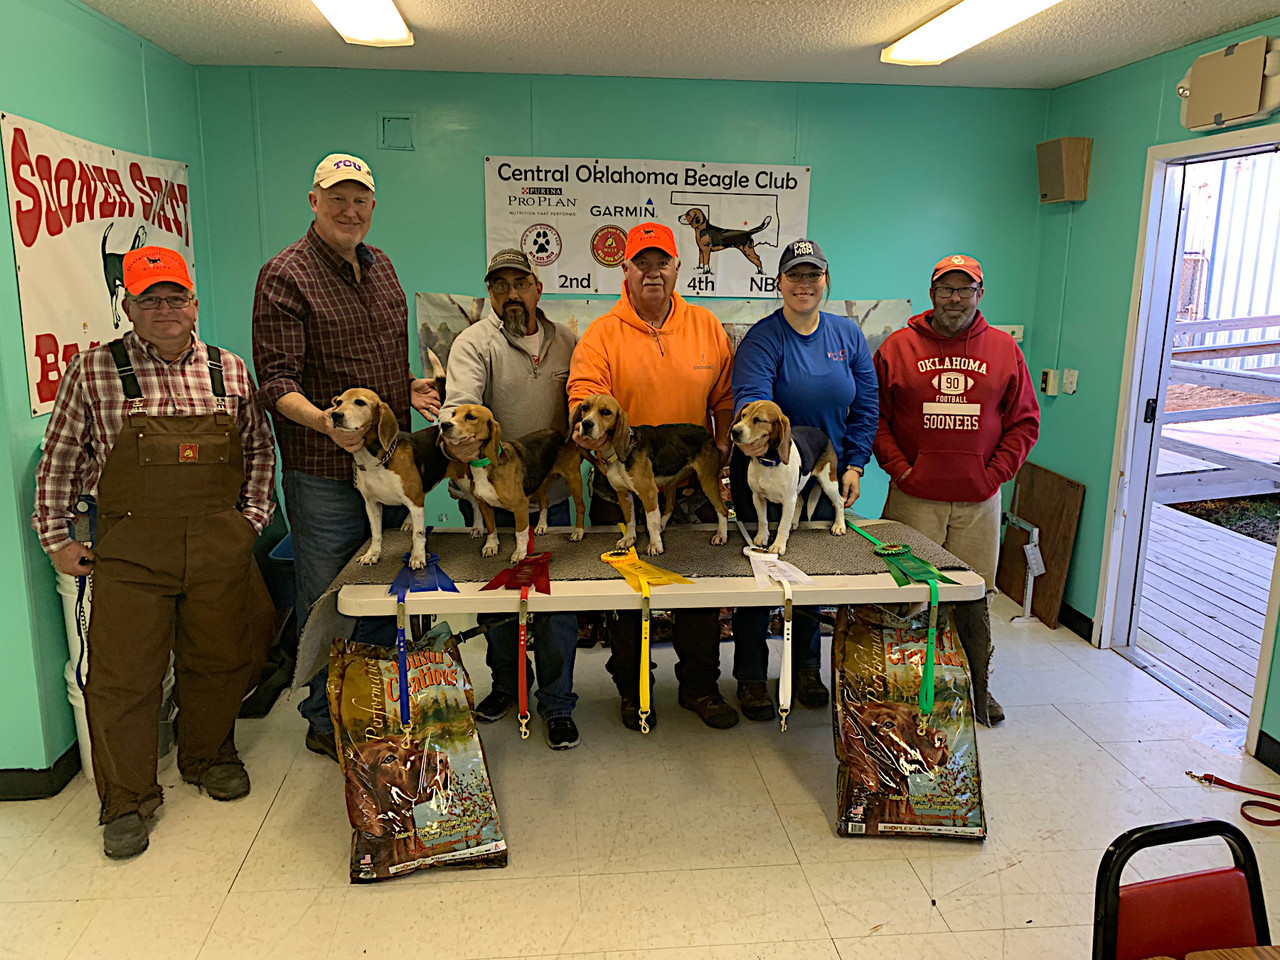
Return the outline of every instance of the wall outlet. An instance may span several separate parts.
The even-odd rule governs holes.
[[[1009,334],[1015,342],[1020,343],[1023,341],[1024,333],[1024,325],[992,325],[995,329],[1000,330]]]
[[[1040,384],[1040,391],[1047,396],[1056,396],[1059,392],[1060,375],[1058,369],[1045,369],[1041,371]]]
[[[1071,368],[1064,368],[1062,379],[1062,392],[1068,395],[1075,394],[1077,390],[1079,371]]]

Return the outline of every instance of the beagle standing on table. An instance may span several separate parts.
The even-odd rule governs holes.
[[[689,423],[630,427],[627,416],[616,399],[606,394],[596,394],[584,398],[572,414],[570,424],[571,433],[592,440],[608,437],[613,444],[599,455],[599,467],[618,496],[618,500],[626,525],[626,532],[617,545],[621,550],[632,546],[636,538],[636,524],[630,494],[637,493],[643,507],[650,540],[646,553],[656,555],[664,552],[661,535],[674,509],[676,489],[680,482],[696,474],[703,491],[717,512],[718,528],[710,543],[720,545],[727,543],[727,512],[719,493],[720,456],[713,437],[705,427]],[[658,515],[658,491],[663,491],[666,501],[665,513]]]
[[[400,430],[394,412],[375,392],[362,388],[352,388],[334,398],[328,413],[334,429],[364,434],[364,445],[354,452],[354,483],[364,500],[371,531],[371,546],[357,559],[364,565],[376,564],[381,558],[383,505],[405,505],[409,511],[409,517],[402,529],[411,530],[413,537],[409,563],[414,570],[426,567],[424,495],[443,479],[451,462],[437,445],[438,428],[430,427],[411,433]],[[442,399],[445,395],[445,371],[433,352],[428,351],[437,392]]]
[[[812,518],[820,495],[825,493],[836,511],[831,533],[838,537],[845,533],[844,508],[837,475],[837,462],[832,442],[821,429],[804,426],[792,426],[777,404],[771,401],[753,401],[743,407],[730,431],[730,437],[738,445],[749,445],[767,437],[770,446],[763,456],[750,458],[747,475],[758,520],[758,531],[754,543],[764,547],[769,538],[766,500],[779,503],[782,509],[775,539],[767,551],[780,555],[785,554],[790,531],[797,527],[801,519],[798,500],[811,475],[817,481],[808,498],[807,511]]]
[[[530,497],[536,497],[540,513],[535,533],[541,535],[547,532],[547,485],[554,476],[561,476],[566,480],[575,505],[575,528],[569,539],[577,541],[583,538],[585,513],[581,476],[581,456],[575,444],[567,443],[564,432],[550,428],[532,432],[518,440],[503,442],[499,423],[487,407],[476,404],[464,404],[455,409],[450,418],[441,421],[440,428],[443,439],[454,445],[475,439],[481,442],[481,457],[465,465],[455,463],[449,470],[466,492],[469,474],[470,494],[483,517],[487,536],[481,555],[488,557],[497,555],[499,542],[495,524],[494,507],[510,510],[515,519],[516,548],[510,560],[517,562],[527,556]]]

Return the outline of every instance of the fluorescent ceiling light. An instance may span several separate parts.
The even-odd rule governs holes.
[[[353,44],[383,47],[408,46],[414,43],[413,37],[392,0],[311,0],[346,42]]]
[[[1057,4],[1060,0],[962,0],[957,4],[881,51],[881,62],[909,65],[937,65],[1031,17]]]

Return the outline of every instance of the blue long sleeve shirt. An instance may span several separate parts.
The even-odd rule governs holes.
[[[781,308],[754,324],[740,343],[735,356],[732,382],[735,412],[750,401],[773,400],[793,423],[821,428],[833,442],[841,474],[849,466],[864,468],[869,459],[878,421],[878,387],[872,357],[862,332],[852,319],[822,311],[817,329],[807,336],[798,334],[785,319]]]

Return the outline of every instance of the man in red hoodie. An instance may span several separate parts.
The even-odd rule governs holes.
[[[1034,386],[1019,347],[1008,334],[990,327],[978,308],[984,293],[982,267],[975,258],[958,254],[941,259],[932,270],[930,296],[934,308],[911,318],[907,328],[894,333],[879,347],[874,360],[880,388],[880,417],[873,448],[876,460],[892,481],[882,516],[910,525],[957,556],[985,578],[988,592],[994,590],[1001,517],[1000,486],[1013,478],[1038,438],[1039,412]],[[954,605],[958,629],[970,663],[977,720],[989,724],[1003,720],[1003,710],[987,690],[991,652],[989,619],[985,601]]]

